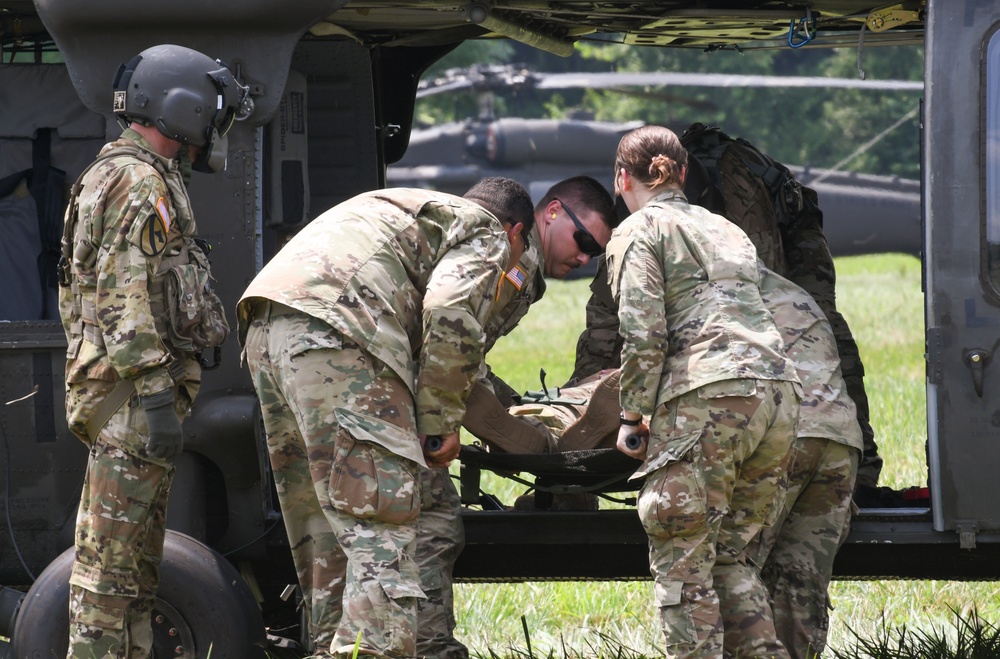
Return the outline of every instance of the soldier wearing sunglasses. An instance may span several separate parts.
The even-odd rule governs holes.
[[[488,351],[495,341],[512,330],[528,310],[529,305],[543,297],[546,278],[563,279],[576,269],[584,266],[602,254],[611,232],[618,221],[613,200],[608,191],[595,179],[584,175],[564,180],[552,186],[534,207],[535,225],[529,235],[524,237],[527,243],[521,259],[507,274],[501,283],[493,313],[486,329]]]
[[[524,242],[524,254],[501,280],[493,310],[485,328],[487,352],[497,339],[513,329],[535,301],[543,297],[546,277],[560,279],[602,254],[617,218],[613,199],[607,190],[592,177],[579,176],[556,183],[542,198],[534,209],[535,225],[529,235],[519,234]],[[452,573],[454,564],[464,544],[459,498],[446,469],[429,469],[421,474],[421,488],[423,501],[418,529],[416,557],[422,577],[421,587],[427,597],[419,603],[417,656],[438,659],[459,659],[469,656],[466,647],[453,636],[455,624],[452,606]],[[474,386],[472,395],[466,402],[465,427],[478,436],[491,419],[507,415],[505,406],[513,403],[512,391],[501,379],[490,376],[488,367],[484,364],[481,379]],[[544,436],[539,434],[540,446],[545,446]],[[424,575],[434,575],[433,579],[424,579]]]

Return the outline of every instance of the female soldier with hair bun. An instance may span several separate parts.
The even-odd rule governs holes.
[[[607,249],[609,281],[618,306],[622,338],[620,450],[644,461],[633,478],[645,477],[637,507],[650,542],[650,564],[668,657],[789,657],[775,633],[766,590],[744,552],[749,542],[780,512],[791,446],[796,434],[800,389],[794,366],[785,357],[780,335],[760,296],[757,254],[746,234],[724,218],[688,203],[682,191],[688,154],[673,131],[657,126],[646,126],[627,133],[617,147],[614,188],[632,213],[613,233]]]

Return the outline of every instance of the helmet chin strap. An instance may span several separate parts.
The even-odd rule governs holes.
[[[213,128],[211,138],[207,144],[199,150],[199,154],[196,160],[192,164],[192,168],[197,171],[209,173],[214,173],[225,169],[228,152],[228,136],[219,136],[217,130]]]

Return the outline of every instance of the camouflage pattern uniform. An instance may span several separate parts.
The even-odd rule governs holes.
[[[845,319],[836,306],[836,276],[834,262],[822,226],[822,214],[816,205],[816,193],[810,189],[803,187],[803,194],[810,196],[815,211],[792,225],[781,229],[788,267],[787,273],[780,273],[801,287],[814,299],[829,321],[833,329],[847,392],[856,405],[858,421],[862,432],[863,450],[857,476],[858,483],[870,487],[876,487],[883,463],[878,451],[870,421],[869,403],[864,385],[864,368],[857,344]]]
[[[60,313],[68,343],[66,371],[68,427],[91,447],[76,526],[76,556],[70,579],[70,628],[69,657],[107,657],[141,659],[150,656],[152,644],[150,616],[154,606],[164,542],[167,497],[174,470],[171,462],[150,457],[144,448],[148,434],[146,417],[134,393],[92,438],[86,427],[103,401],[121,380],[131,381],[139,397],[174,389],[176,414],[186,416],[200,385],[200,367],[193,354],[174,346],[165,328],[167,315],[163,305],[163,264],[197,231],[179,160],[159,157],[142,135],[126,129],[120,139],[103,147],[102,156],[116,150],[123,153],[100,161],[83,177],[76,217],[71,204],[65,221],[72,234],[73,256],[65,285],[60,287]]]
[[[856,404],[858,421],[863,433],[864,450],[858,473],[858,483],[873,487],[877,484],[883,461],[879,454],[869,419],[869,406],[863,380],[864,369],[856,342],[846,321],[836,307],[836,276],[834,264],[822,227],[822,216],[815,191],[806,187],[801,188],[805,206],[792,223],[779,227],[772,212],[770,227],[761,226],[762,217],[759,192],[748,187],[731,193],[741,202],[729,218],[748,234],[767,268],[787,278],[806,290],[819,305],[833,327],[848,393]],[[575,369],[570,384],[601,370],[618,366],[621,345],[618,330],[617,310],[607,286],[606,266],[602,259],[591,287],[592,294],[586,308],[586,328],[578,340]],[[700,163],[692,157],[692,172],[687,181],[688,188],[697,186],[693,173]],[[733,168],[733,162],[725,156],[720,164],[725,179],[726,168]],[[710,203],[686,189],[688,196],[698,204]],[[743,221],[753,221],[753,226],[744,226]]]
[[[527,400],[522,397],[523,403],[506,408],[507,413],[525,424],[524,434],[542,432],[546,434],[547,445],[554,451],[562,452],[606,448],[615,448],[619,426],[619,369],[592,376],[571,387],[558,388],[558,397],[548,397],[535,400]],[[510,435],[516,439],[516,430]]]
[[[527,313],[531,305],[543,297],[546,287],[544,276],[544,259],[541,249],[541,235],[536,222],[529,236],[528,247],[523,253],[517,264],[508,270],[498,286],[497,299],[485,328],[487,353],[501,337],[510,333]]]
[[[464,546],[464,527],[462,523],[460,497],[446,469],[421,470],[422,493],[421,516],[418,526],[417,559],[420,569],[421,585],[427,597],[418,604],[417,656],[435,659],[464,659],[469,656],[468,649],[454,637],[455,622],[453,608],[453,567]],[[536,224],[529,235],[528,246],[517,263],[499,280],[495,301],[484,329],[486,352],[500,339],[514,329],[534,302],[541,298],[545,290],[540,235]],[[484,362],[480,368],[479,379],[509,405],[513,390],[500,379],[494,376]]]
[[[621,358],[622,338],[619,331],[619,322],[617,305],[608,282],[608,271],[606,257],[600,257],[597,270],[590,285],[591,295],[585,307],[585,328],[578,339],[574,371],[566,386],[572,386],[605,369],[620,368]]]
[[[454,566],[465,544],[464,527],[461,518],[461,500],[447,468],[421,469],[421,508],[417,531],[416,559],[420,576],[420,584],[425,596],[418,604],[417,656],[439,659],[466,659],[469,655],[468,648],[453,636],[456,623],[454,614],[453,575]]]
[[[725,219],[689,204],[679,190],[659,194],[615,229],[607,251],[610,285],[618,304],[622,338],[621,409],[651,417],[647,456],[634,477],[645,477],[637,507],[650,542],[650,566],[669,657],[722,656],[724,646],[723,624],[750,656],[787,657],[775,634],[766,589],[745,555],[747,544],[780,513],[801,395],[794,367],[783,354],[781,338],[760,296],[756,251],[744,233]],[[720,610],[720,602],[741,601],[739,610]]]
[[[852,493],[862,444],[862,437],[853,400],[848,396],[840,370],[840,362],[833,330],[818,304],[802,289],[771,271],[765,271],[761,286],[762,295],[783,337],[787,356],[796,366],[803,388],[794,461],[789,474],[785,505],[775,525],[765,529],[747,552],[757,565],[762,567],[762,578],[770,593],[777,635],[793,658],[806,659],[824,651],[828,626],[828,591],[835,556],[849,529]]]
[[[349,655],[360,632],[362,654],[406,658],[416,654],[418,601],[424,598],[415,551],[423,485],[437,480],[428,475],[417,434],[440,435],[457,431],[464,415],[464,402],[483,357],[483,328],[510,250],[500,223],[476,203],[438,192],[401,189],[366,192],[326,212],[298,233],[254,278],[238,305],[241,339],[261,402],[270,456],[314,642],[329,642],[330,653]],[[346,554],[346,582],[338,583],[329,562],[342,561],[337,546]],[[343,590],[342,616],[335,594]]]

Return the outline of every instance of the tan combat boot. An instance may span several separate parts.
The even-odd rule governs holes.
[[[550,431],[532,418],[511,415],[485,384],[476,381],[466,403],[466,413],[462,425],[475,436],[485,442],[492,449],[498,449],[510,453],[551,453],[554,443]]]
[[[614,447],[617,439],[617,432],[620,426],[620,371],[616,370],[600,380],[589,397],[589,402],[583,415],[564,430],[558,441],[559,450],[563,452],[567,451]],[[575,390],[567,389],[563,392],[567,395],[575,394]]]

